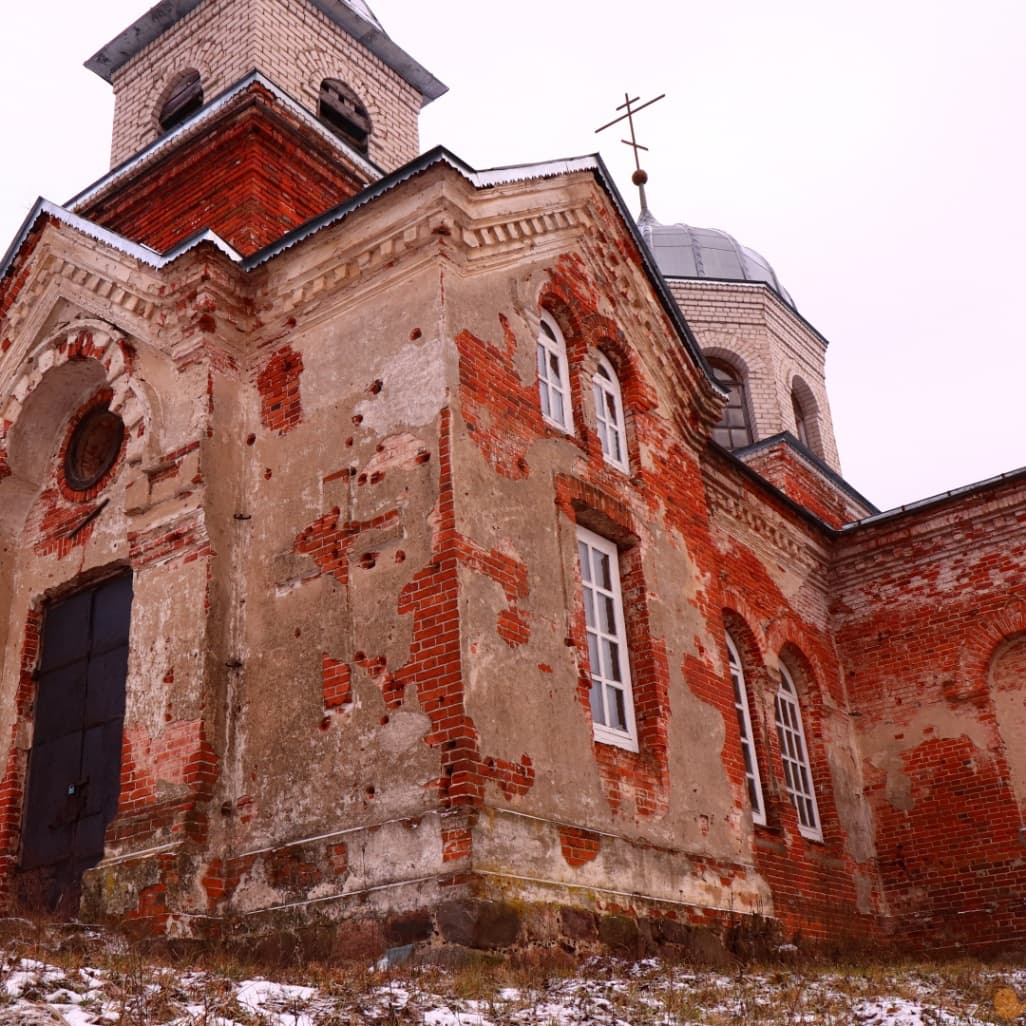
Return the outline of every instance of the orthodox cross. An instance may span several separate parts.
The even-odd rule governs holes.
[[[644,149],[647,153],[649,148],[637,142],[634,121],[634,116],[642,110],[664,98],[666,94],[662,94],[638,106],[633,105],[638,103],[639,97],[630,98],[629,94],[625,92],[625,103],[617,107],[617,111],[626,111],[623,114],[597,129],[596,134],[627,119],[630,132],[630,139],[620,140],[626,145],[632,148],[634,154],[636,169],[632,176],[632,182],[640,188],[643,210],[647,209],[644,191],[644,186],[648,180],[648,174],[641,168],[639,152]]]

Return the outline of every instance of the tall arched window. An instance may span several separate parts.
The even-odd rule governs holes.
[[[753,440],[749,416],[746,392],[743,380],[738,371],[723,361],[711,360],[710,365],[715,380],[728,394],[727,404],[723,411],[720,421],[713,430],[713,439],[728,450],[750,445]]]
[[[605,461],[621,470],[628,471],[628,463],[623,405],[619,382],[613,366],[603,354],[597,353],[597,369],[593,379],[593,388],[596,416],[596,424]]]
[[[729,632],[726,636],[730,674],[733,687],[735,707],[737,715],[741,748],[744,763],[747,788],[753,821],[758,824],[766,825],[766,818],[758,762],[756,754],[746,686],[742,663],[736,646]]]
[[[203,106],[203,92],[199,72],[193,68],[183,72],[174,80],[158,115],[158,120],[162,131],[166,132],[184,122]]]
[[[595,740],[637,752],[638,745],[621,587],[618,551],[614,543],[579,526],[577,530],[578,552],[584,604],[591,683],[590,700]]]
[[[547,311],[542,311],[537,347],[538,388],[542,415],[553,425],[569,433],[573,430],[567,355],[565,341],[557,323]]]
[[[318,115],[334,132],[361,152],[367,153],[371,126],[369,113],[356,94],[349,86],[337,79],[324,79],[320,88]]]
[[[799,830],[804,837],[822,841],[822,835],[815,792],[797,692],[792,678],[785,666],[780,666],[780,683],[776,697],[776,723],[785,777],[785,786],[797,811]]]

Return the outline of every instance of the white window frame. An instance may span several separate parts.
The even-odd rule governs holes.
[[[759,825],[766,825],[767,821],[760,773],[753,732],[743,666],[739,653],[731,635],[727,632],[726,639],[729,661],[729,669],[733,687],[735,707],[737,714],[741,749],[745,770],[746,782],[753,822]]]
[[[628,650],[625,631],[618,551],[614,543],[582,527],[577,527],[578,558],[587,633],[589,671],[592,682],[590,700],[595,740],[634,752],[638,752],[638,744]],[[611,724],[610,703],[618,699],[622,701],[622,724]]]
[[[808,839],[822,841],[823,836],[798,696],[792,677],[786,667],[780,664],[780,682],[775,701],[777,730],[785,777],[785,787],[796,809],[800,833]]]
[[[554,318],[546,311],[542,311],[537,342],[536,356],[539,397],[542,415],[547,422],[568,433],[573,433],[573,418],[566,344],[562,333]]]
[[[620,384],[615,369],[604,354],[597,352],[597,365],[593,380],[593,391],[597,429],[605,462],[625,472],[629,469],[624,414]]]

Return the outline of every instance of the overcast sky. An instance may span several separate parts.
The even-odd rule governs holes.
[[[614,130],[595,136],[625,96],[668,96],[639,118],[639,139],[648,145],[649,204],[659,220],[725,229],[770,260],[801,311],[831,342],[826,370],[844,476],[878,506],[889,508],[1026,464],[1022,386],[1026,377],[1026,324],[1020,263],[1026,253],[1026,145],[1023,140],[1026,91],[1026,3],[1016,0],[830,0],[754,0],[609,3],[605,0],[520,0],[515,5],[464,0],[370,0],[374,11],[394,40],[451,87],[423,112],[422,146],[442,143],[478,168],[601,151],[633,210],[637,210],[630,153]],[[0,169],[0,252],[5,250],[38,194],[61,203],[107,171],[112,110],[109,86],[82,67],[82,61],[147,10],[148,0],[38,0],[4,7],[0,71],[3,135]]]

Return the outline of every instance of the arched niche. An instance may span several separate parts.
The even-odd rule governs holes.
[[[44,340],[22,361],[0,401],[0,449],[7,472],[0,476],[0,523],[9,535],[22,523],[29,504],[46,482],[54,456],[64,440],[73,415],[101,390],[110,393],[108,408],[123,421],[126,439],[123,459],[128,463],[139,464],[149,452],[157,451],[148,396],[131,370],[137,354],[126,338],[110,325],[99,322],[80,322],[70,329],[65,328]]]
[[[1009,769],[1010,782],[1021,809],[1026,807],[1026,633],[1021,633],[1004,640],[995,648],[989,665],[988,682],[999,737]]]

